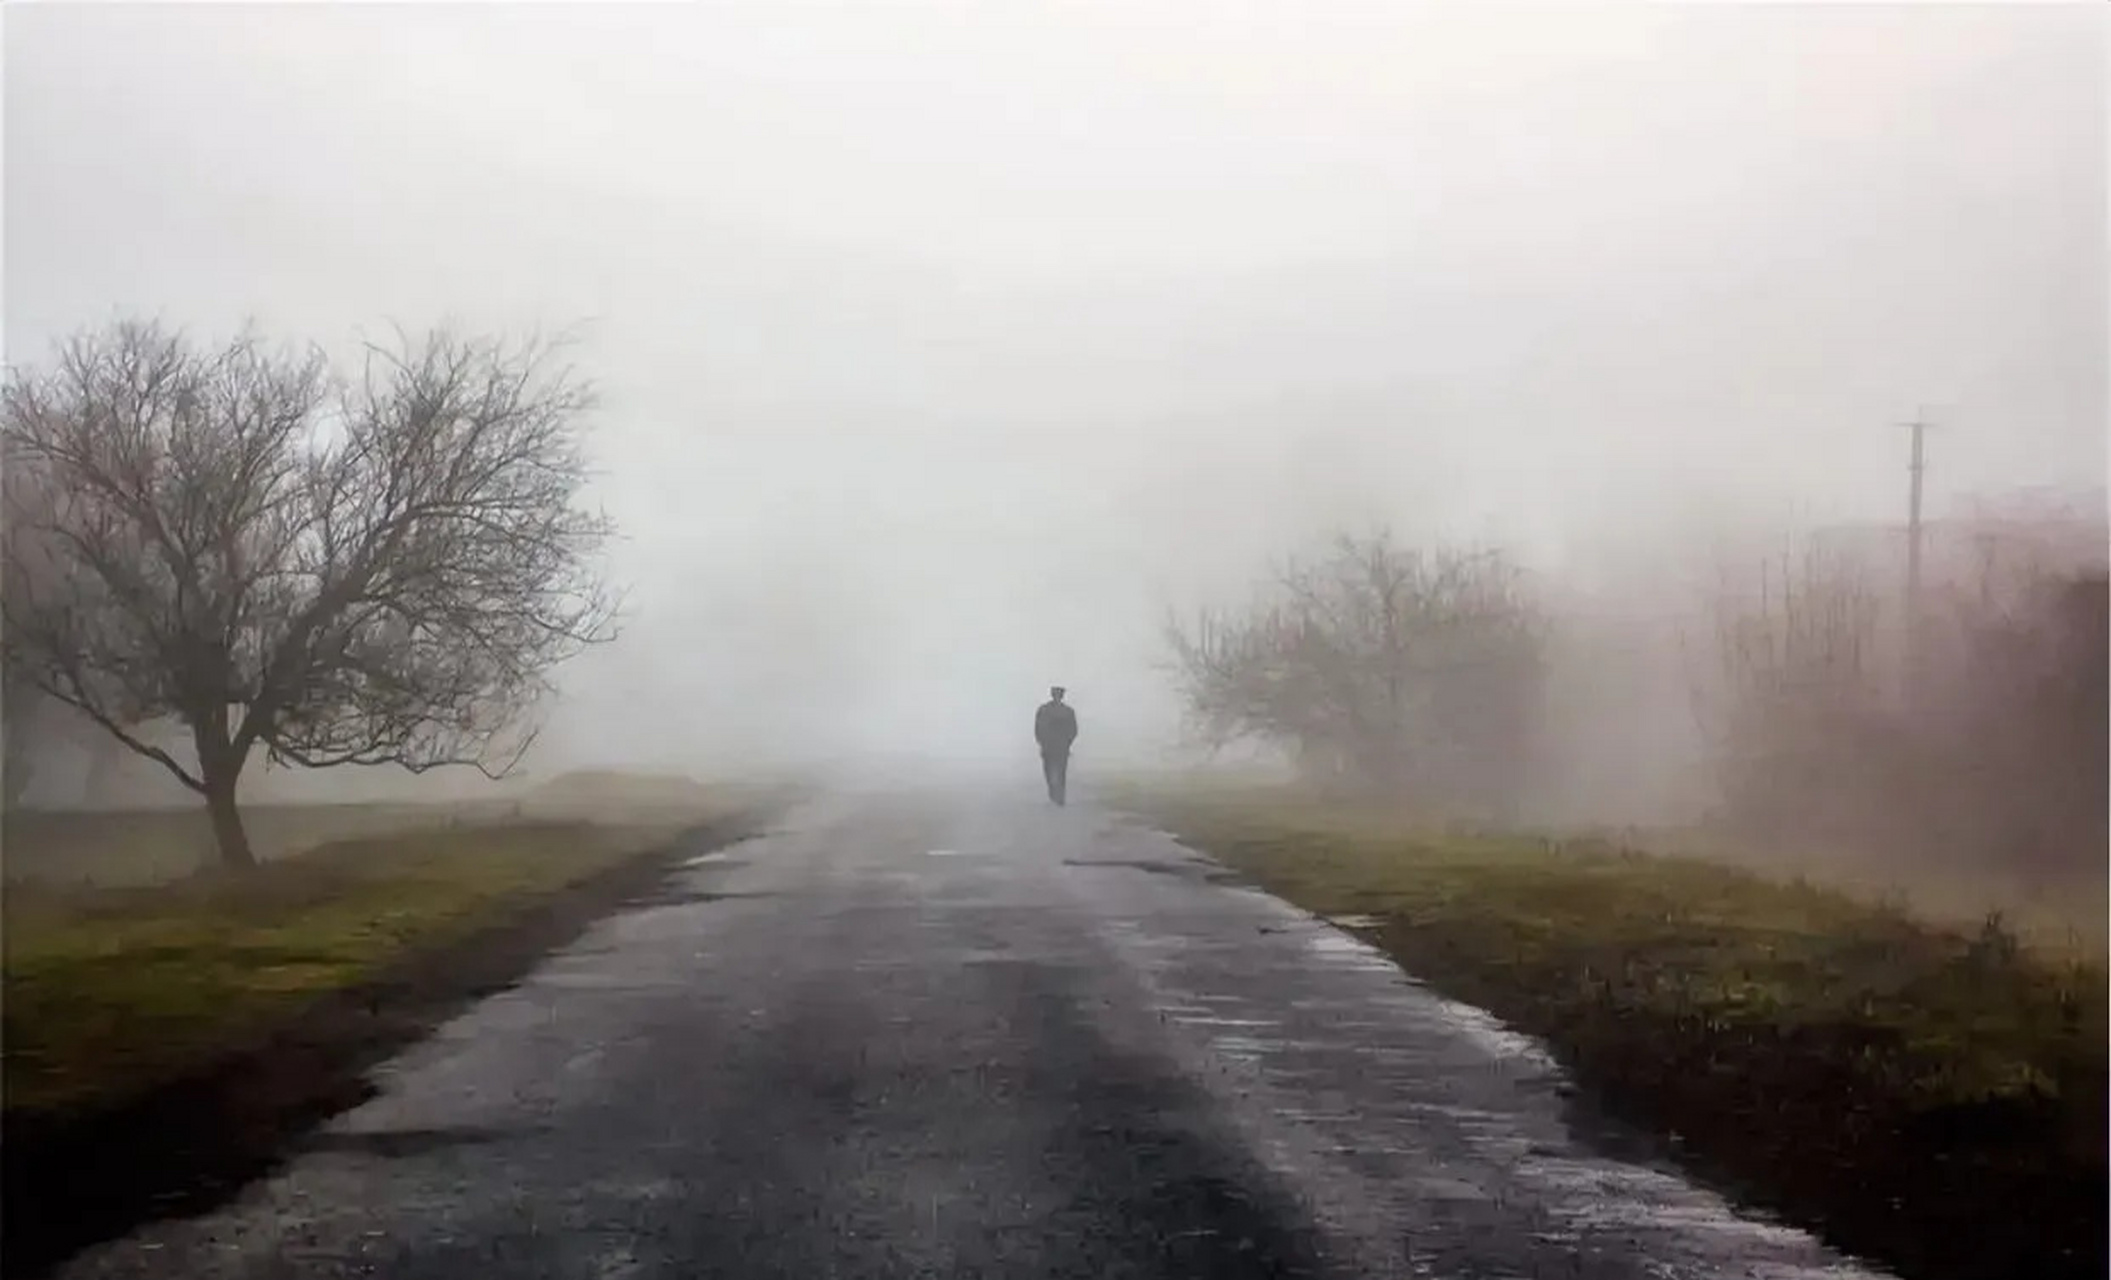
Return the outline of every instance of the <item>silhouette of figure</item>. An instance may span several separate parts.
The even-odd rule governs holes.
[[[1038,707],[1035,718],[1035,737],[1040,750],[1049,799],[1059,807],[1067,803],[1067,769],[1070,750],[1078,732],[1077,718],[1073,709],[1064,701],[1066,690],[1061,686],[1053,686],[1050,700]]]

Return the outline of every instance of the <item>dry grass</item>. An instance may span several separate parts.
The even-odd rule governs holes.
[[[1262,792],[1136,790],[1124,802],[1308,910],[1377,917],[1367,935],[1423,980],[1546,1039],[1585,1084],[1630,1118],[1682,1137],[1684,1159],[1794,1219],[1918,1277],[2104,1274],[2106,988],[2103,964],[2030,951],[1996,918],[1955,930],[1809,882],[1781,882],[1706,860],[1656,857],[1607,843],[1420,833],[1394,821]]]
[[[2111,944],[2111,917],[2106,914],[2107,894],[2111,894],[2111,862],[2089,870],[2054,876],[1937,865],[1914,865],[1895,858],[1757,849],[1708,832],[1636,830],[1604,834],[1619,843],[1671,856],[1697,856],[1780,882],[1801,882],[1818,885],[1865,904],[1895,910],[1936,925],[1959,929],[1975,929],[1992,913],[2025,946],[2047,958],[2102,963]]]

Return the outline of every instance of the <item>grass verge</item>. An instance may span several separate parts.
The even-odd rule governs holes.
[[[1322,915],[1368,915],[1378,923],[1358,931],[1439,992],[1474,1003],[1547,1042],[1601,1106],[1664,1137],[1665,1153],[1696,1174],[1849,1250],[1926,1280],[2105,1275],[2106,989],[2103,965],[2033,953],[1991,918],[1981,930],[1950,930],[1804,883],[1781,883],[1706,861],[1648,856],[1598,842],[1426,837],[1279,796],[1130,789],[1120,801],[1292,902]]]
[[[6,1234],[6,1273],[34,1274],[149,1217],[207,1209],[262,1171],[308,1126],[369,1096],[363,1071],[472,999],[515,982],[543,955],[660,881],[674,860],[752,831],[761,811],[748,809],[706,821],[619,824],[558,819],[455,826],[344,841],[246,874],[206,874],[151,888],[54,891],[15,886],[6,898],[4,1031]]]

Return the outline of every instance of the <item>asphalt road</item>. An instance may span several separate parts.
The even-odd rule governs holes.
[[[276,1175],[209,1217],[154,1225],[78,1257],[63,1275],[89,1277],[578,1277],[1236,1277],[1259,1276],[1610,1277],[1859,1275],[1800,1234],[1750,1220],[1673,1175],[1609,1158],[1570,1131],[1551,1063],[1483,1017],[1431,995],[1340,930],[1233,882],[1165,837],[1081,803],[1060,811],[1025,794],[1001,797],[842,795],[810,804],[763,837],[695,861],[662,898],[605,922],[513,990],[483,1002],[383,1069],[380,1096],[330,1125]]]

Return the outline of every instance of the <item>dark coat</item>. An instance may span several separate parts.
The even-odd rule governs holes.
[[[1078,734],[1077,716],[1067,703],[1051,700],[1039,706],[1035,718],[1035,739],[1044,753],[1067,753]]]

